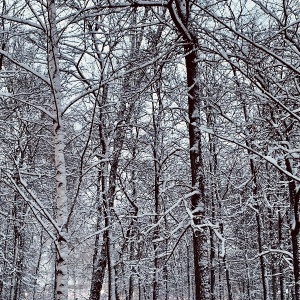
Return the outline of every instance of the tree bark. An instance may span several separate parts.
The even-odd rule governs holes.
[[[191,197],[191,209],[197,211],[194,215],[194,225],[202,225],[205,214],[204,171],[204,166],[202,154],[202,146],[200,128],[200,121],[199,110],[201,106],[200,97],[200,88],[197,82],[197,78],[199,78],[199,74],[197,60],[197,44],[196,41],[190,45],[185,46],[185,58],[187,74],[187,85],[189,89],[188,110],[189,120],[190,157],[192,184],[193,187],[198,193]],[[196,228],[193,234],[194,264],[195,276],[196,300],[202,300],[207,299],[207,288],[208,282],[207,275],[208,271],[207,262],[207,236],[205,230]]]
[[[62,99],[61,90],[61,82],[59,64],[58,42],[56,22],[56,5],[54,0],[47,0],[48,14],[48,66],[51,85],[51,93],[53,109],[53,121],[54,143],[55,164],[56,176],[55,174],[56,184],[56,213],[57,223],[59,230],[57,234],[56,249],[57,247],[56,268],[56,277],[55,300],[64,300],[68,299],[68,274],[67,257],[69,251],[67,241],[67,222],[68,218],[67,197],[67,192],[66,167],[64,151],[65,145],[64,128],[63,124],[61,103]]]
[[[280,260],[279,267],[279,278],[280,296],[280,300],[284,300],[284,281],[283,268],[283,264]],[[278,235],[279,249],[282,249],[282,227],[283,219],[279,210],[278,215]]]
[[[293,260],[294,282],[294,289],[293,296],[295,300],[300,300],[300,217],[299,206],[300,192],[297,188],[294,180],[290,179],[288,184],[289,190],[290,205],[291,213],[291,236],[292,248]],[[292,167],[289,159],[288,158],[285,160],[287,171],[293,173]]]
[[[185,43],[184,48],[186,73],[188,92],[188,109],[189,123],[188,127],[189,133],[191,176],[192,184],[193,188],[196,193],[191,197],[191,207],[194,212],[193,222],[195,226],[193,233],[194,266],[195,278],[195,300],[206,300],[210,299],[209,294],[210,292],[208,276],[208,252],[207,234],[204,228],[199,227],[203,222],[205,215],[205,205],[204,166],[202,150],[202,145],[200,128],[201,90],[198,79],[200,78],[200,72],[198,64],[199,59],[198,52],[198,42],[196,34],[193,32],[192,25],[189,19],[189,11],[190,1],[186,0],[176,0],[174,5],[171,1],[169,8],[170,14],[179,34],[183,37]]]

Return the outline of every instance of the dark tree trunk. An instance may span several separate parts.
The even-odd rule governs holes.
[[[215,261],[216,257],[215,252],[214,233],[212,229],[210,229],[210,298],[211,300],[215,300],[215,292],[214,294],[216,278],[215,271]],[[214,213],[215,214],[214,210],[215,210],[214,204],[214,200],[212,198],[212,219],[216,218],[215,217]]]
[[[255,215],[256,219],[257,232],[257,236],[258,250],[259,254],[262,253],[263,247],[263,234],[261,228],[262,227],[261,222],[261,218],[259,213],[258,196],[259,198],[258,191],[258,185],[257,174],[254,162],[254,160],[250,158],[249,161],[250,170],[252,178],[253,184],[252,191],[253,197],[256,202],[253,207],[256,209]],[[266,271],[265,260],[263,255],[259,255],[260,264],[261,272],[261,278],[263,294],[263,300],[267,300],[268,298],[267,279],[266,275]],[[250,118],[249,118],[245,102],[243,100],[242,102],[242,108],[244,113],[244,117],[246,122],[249,122]],[[246,146],[250,148],[251,148],[251,138],[250,136],[250,139],[246,139]],[[251,153],[248,149],[248,154],[250,157]],[[238,82],[237,81],[237,85],[241,88]],[[250,134],[251,135],[251,131]]]
[[[93,267],[89,300],[100,300],[101,292],[107,264],[107,254],[108,236],[108,232],[109,231],[105,230],[102,235],[102,243],[101,250],[99,253],[100,241],[100,234],[97,234],[95,238],[94,250],[93,259]],[[96,230],[97,231],[101,229],[101,223],[103,216],[106,212],[105,209],[103,214],[103,207],[106,203],[106,175],[105,173],[106,163],[101,163],[101,170],[98,174],[97,199],[97,208],[98,212]],[[107,151],[106,147],[104,129],[105,131],[105,124],[103,115],[101,109],[99,108],[100,113],[99,116],[99,124],[98,128],[101,148],[101,153],[104,157]],[[106,84],[103,89],[102,100],[100,105],[106,103],[108,95],[108,87]],[[107,223],[107,220],[104,221]]]
[[[204,168],[200,127],[201,96],[202,92],[199,84],[200,72],[198,62],[198,43],[196,35],[193,31],[189,17],[190,1],[186,0],[176,0],[174,4],[170,1],[169,10],[170,14],[179,34],[183,37],[185,43],[184,48],[186,71],[188,94],[188,109],[189,123],[188,127],[189,131],[190,157],[191,173],[192,185],[195,193],[191,198],[191,207],[194,212],[193,222],[195,225],[193,233],[194,268],[195,276],[195,300],[208,300],[210,292],[208,276],[208,246],[207,233],[205,229],[200,227],[203,223],[205,212],[205,205]]]
[[[189,89],[188,103],[189,125],[190,153],[191,174],[192,180],[192,185],[197,192],[191,198],[191,204],[192,210],[197,210],[194,214],[194,223],[197,227],[202,224],[205,214],[204,172],[204,166],[202,154],[202,146],[200,128],[200,116],[199,111],[201,107],[200,94],[200,87],[197,81],[199,74],[197,59],[197,43],[194,37],[194,41],[185,46],[185,58],[187,74],[187,85]],[[200,229],[196,227],[193,233],[194,266],[195,276],[195,294],[196,300],[204,300],[208,298],[208,280],[207,251],[207,235],[204,229]]]
[[[227,290],[228,300],[233,300],[232,290],[230,276],[229,267],[227,261],[226,252],[223,257],[223,263],[225,268],[225,272],[226,284]],[[221,235],[222,234],[223,236],[223,224],[220,224]]]
[[[260,255],[259,259],[260,259],[261,274],[263,293],[263,299],[266,300],[268,299],[267,291],[266,272],[265,264],[263,255]],[[257,232],[258,249],[259,253],[262,253],[263,249],[262,244],[262,233],[260,216],[258,212],[256,212],[256,216]],[[259,210],[259,208],[257,205],[256,209]]]
[[[296,185],[294,180],[289,180],[289,193],[291,209],[292,218],[291,227],[291,236],[292,248],[293,260],[294,282],[294,291],[293,295],[295,300],[299,300],[300,298],[300,241],[300,227],[299,200],[300,192],[295,190],[297,190]],[[291,173],[293,172],[290,162],[287,158],[286,163],[287,171]]]
[[[107,249],[106,250],[107,244],[107,233],[106,230],[103,234],[103,240],[101,250],[99,255],[95,250],[94,257],[94,262],[91,283],[90,295],[89,300],[100,300],[101,292],[102,289],[105,272],[107,261],[106,257]]]

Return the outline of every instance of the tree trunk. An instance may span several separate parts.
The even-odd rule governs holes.
[[[198,83],[199,73],[197,59],[198,61],[196,38],[193,36],[194,41],[185,46],[185,58],[187,74],[187,85],[189,90],[188,101],[189,127],[190,153],[191,174],[192,180],[192,185],[197,193],[191,197],[191,207],[193,211],[196,210],[194,214],[194,224],[197,226],[202,224],[205,214],[204,172],[204,166],[202,154],[202,146],[200,128],[200,115],[199,111],[201,106],[200,95],[200,87]],[[196,300],[203,300],[208,299],[208,277],[207,254],[207,250],[208,246],[207,241],[207,235],[204,229],[196,228],[193,233],[194,264],[195,278],[195,296]]]
[[[229,266],[227,260],[226,253],[225,253],[222,259],[223,260],[223,264],[225,268],[225,274],[226,282],[227,292],[228,300],[233,300],[232,290],[231,283],[229,268]],[[223,235],[224,228],[223,230],[223,225],[221,222],[220,226],[220,230],[222,235]]]
[[[103,236],[101,250],[99,255],[98,252],[99,242],[99,237],[100,236],[96,237],[94,254],[93,263],[93,269],[91,282],[90,295],[89,300],[98,300],[100,299],[103,283],[107,261],[106,257],[107,249],[106,250],[107,244],[107,233],[108,232],[104,231]]]
[[[208,251],[207,234],[205,230],[199,226],[203,224],[205,213],[205,204],[204,168],[200,127],[201,89],[199,84],[200,72],[198,64],[199,59],[198,54],[198,43],[196,35],[193,31],[189,18],[189,1],[185,0],[176,0],[174,4],[169,5],[169,11],[173,21],[180,35],[182,35],[185,43],[184,48],[186,73],[188,92],[188,109],[189,123],[188,127],[189,131],[190,156],[191,174],[192,184],[193,188],[196,193],[191,197],[191,207],[194,212],[193,222],[195,225],[193,233],[193,240],[195,283],[195,300],[206,300],[210,299],[209,294],[210,292],[208,276]]]
[[[299,204],[300,192],[297,188],[294,180],[290,179],[288,184],[289,188],[290,207],[291,213],[291,235],[292,249],[293,259],[294,281],[294,289],[293,296],[295,300],[300,300],[300,221]],[[287,171],[293,173],[292,167],[289,158],[285,160]]]
[[[283,265],[281,261],[280,260],[279,267],[279,278],[280,296],[280,300],[284,300],[284,282]],[[278,239],[279,249],[282,249],[282,227],[283,219],[279,210],[278,215]]]
[[[262,225],[261,217],[259,213],[258,196],[259,198],[258,191],[258,182],[257,177],[258,179],[255,166],[254,161],[251,157],[249,160],[249,166],[253,182],[252,193],[255,202],[254,207],[256,210],[255,214],[257,230],[257,234],[258,252],[262,254],[263,247],[262,249],[263,243],[263,237],[262,239],[263,234],[261,229]],[[261,277],[263,296],[263,300],[268,300],[268,286],[266,274],[266,269],[264,256],[260,254],[259,258],[261,271]],[[250,121],[246,105],[241,95],[240,95],[242,103],[242,107],[244,115],[245,120],[248,124]],[[246,146],[251,149],[251,136],[250,140],[246,138]],[[240,89],[242,88],[237,80],[236,84]],[[248,150],[249,157],[251,154],[250,150]],[[251,131],[250,134],[251,135]]]
[[[262,281],[263,293],[263,300],[267,300],[268,298],[267,280],[266,275],[266,270],[265,263],[263,255],[260,255],[261,276]],[[257,232],[258,250],[261,254],[263,250],[262,245],[262,231],[261,226],[262,228],[261,222],[262,224],[261,219],[259,213],[260,212],[255,212],[256,216]],[[256,209],[259,211],[259,207],[257,205]]]
[[[59,65],[58,43],[56,21],[56,5],[54,0],[47,0],[48,14],[48,62],[49,74],[51,85],[51,93],[53,109],[54,148],[55,154],[55,165],[56,173],[55,177],[56,181],[56,211],[57,223],[59,230],[57,234],[57,239],[56,246],[57,250],[56,265],[56,277],[55,300],[64,300],[68,299],[68,274],[67,257],[69,251],[67,241],[67,222],[68,218],[67,197],[67,191],[66,168],[64,150],[65,146],[64,129],[62,118],[62,114],[61,103],[62,99],[61,90],[61,82]]]

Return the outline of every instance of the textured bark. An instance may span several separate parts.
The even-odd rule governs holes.
[[[300,215],[299,208],[300,210],[299,204],[300,192],[297,188],[294,180],[289,180],[289,196],[290,200],[291,218],[291,236],[292,248],[293,260],[294,282],[294,287],[293,298],[296,300],[300,300]],[[293,173],[292,167],[289,158],[285,160],[287,171]]]
[[[187,74],[187,85],[189,89],[188,109],[189,119],[190,160],[191,165],[192,185],[198,193],[192,196],[191,201],[192,210],[198,210],[194,215],[194,221],[195,225],[201,225],[205,215],[205,204],[204,181],[204,166],[202,154],[202,146],[200,128],[200,116],[199,111],[201,106],[200,97],[201,93],[199,84],[196,82],[200,75],[199,73],[197,61],[197,43],[195,39],[194,42],[189,45],[185,46],[185,58]],[[208,282],[207,249],[208,245],[206,232],[202,229],[196,229],[193,234],[194,263],[195,277],[195,286],[196,290],[195,294],[196,300],[204,300],[208,298]]]
[[[107,255],[107,234],[106,230],[103,234],[102,245],[101,250],[99,255],[98,252],[98,247],[99,247],[98,243],[99,237],[96,238],[95,247],[94,257],[93,261],[93,270],[91,282],[90,296],[89,299],[92,300],[98,300],[100,299],[103,282],[105,274],[105,271],[107,263],[106,255]]]
[[[129,258],[131,262],[135,257],[137,255],[133,252],[135,252],[135,241],[134,236],[137,236],[138,232],[138,221],[137,217],[138,213],[138,206],[136,206],[135,202],[137,193],[136,184],[136,171],[133,169],[131,173],[132,187],[132,197],[133,201],[129,201],[133,207],[132,220],[128,231],[129,249],[129,254],[130,252]],[[129,283],[128,292],[128,300],[133,300],[134,294],[134,276],[133,272],[136,272],[134,267],[132,267],[130,271]],[[135,144],[132,150],[132,157],[136,157],[136,146]]]
[[[217,141],[215,136],[209,134],[209,149],[210,157],[209,170],[212,177],[210,183],[210,201],[211,205],[210,206],[211,216],[210,216],[212,224],[216,224],[217,205],[218,203],[220,208],[220,202],[218,198],[217,185],[215,180],[217,169],[218,159],[217,161],[216,146]],[[216,253],[215,249],[217,245],[215,242],[214,231],[210,228],[210,278],[210,296],[211,300],[215,300],[216,298],[215,290],[216,278]],[[214,115],[210,108],[209,99],[206,103],[207,111],[206,115],[207,119],[207,124],[209,128],[214,128]]]
[[[23,273],[23,267],[24,253],[23,255],[24,247],[24,233],[21,229],[23,224],[22,219],[25,211],[24,208],[18,205],[18,196],[15,196],[14,206],[13,210],[14,222],[14,265],[15,271],[13,275],[12,284],[12,291],[11,300],[19,300],[21,293],[21,288]],[[19,209],[21,211],[18,213]]]
[[[198,226],[203,224],[205,213],[205,203],[204,168],[200,127],[201,96],[202,92],[199,84],[200,72],[198,64],[198,42],[189,20],[189,8],[190,2],[187,0],[176,0],[174,4],[169,5],[169,11],[173,21],[179,33],[183,38],[185,42],[184,48],[188,94],[189,137],[190,151],[191,176],[193,189],[198,192],[191,197],[191,208],[195,211],[193,221],[196,226],[193,232],[194,269],[195,275],[195,300],[208,300],[210,292],[208,276],[208,255],[207,251],[208,247],[206,231]]]
[[[157,224],[159,217],[159,199],[160,195],[159,182],[160,179],[159,160],[160,159],[158,153],[159,142],[160,120],[160,116],[159,116],[161,108],[161,103],[159,100],[159,109],[158,116],[155,115],[154,103],[152,103],[152,120],[154,132],[153,158],[154,164],[154,206],[155,210],[154,223]],[[158,247],[158,243],[154,241],[153,245],[154,255],[154,264],[153,285],[152,300],[157,300],[159,297],[158,270],[159,268],[159,259],[157,253]],[[155,241],[159,236],[159,230],[157,226],[154,232],[153,237]]]
[[[191,197],[191,206],[192,210],[198,210],[194,215],[194,220],[195,225],[201,225],[205,214],[204,172],[204,166],[202,154],[202,146],[200,128],[200,116],[199,112],[201,105],[200,97],[201,93],[199,84],[197,82],[197,78],[199,78],[199,73],[197,61],[197,41],[192,42],[184,48],[186,54],[185,58],[187,74],[187,85],[189,89],[188,106],[188,112],[190,121],[189,126],[190,154],[192,185],[198,193]],[[208,245],[206,232],[202,229],[196,229],[193,234],[194,263],[195,277],[195,286],[196,290],[195,294],[196,300],[203,300],[207,299],[208,282],[207,249]]]
[[[153,295],[152,300],[157,300],[159,297],[159,292],[158,275],[159,263],[159,259],[157,254],[158,246],[157,242],[153,242],[154,260],[154,265],[153,284]],[[158,176],[155,175],[155,221],[154,219],[155,225],[158,221],[159,205],[159,195],[158,180]],[[153,239],[157,239],[159,235],[159,232],[157,228],[154,232]],[[155,165],[158,163],[155,160]],[[155,171],[157,168],[155,167]],[[157,175],[156,171],[155,172]]]
[[[284,281],[283,268],[283,264],[284,263],[280,262],[279,267],[279,275],[280,293],[280,300],[284,300]],[[283,219],[279,211],[278,214],[278,235],[279,249],[281,249],[282,245],[282,227]]]
[[[66,168],[64,150],[65,146],[64,129],[62,118],[61,100],[61,81],[59,68],[58,49],[57,31],[56,24],[56,6],[54,0],[47,0],[48,12],[48,62],[49,74],[51,85],[51,91],[53,110],[53,120],[54,142],[55,165],[56,175],[55,174],[56,184],[56,212],[57,224],[60,230],[57,234],[57,240],[56,245],[57,249],[56,266],[56,277],[55,300],[64,300],[68,299],[68,274],[67,257],[68,253],[67,234],[67,229],[68,211],[67,207]]]
[[[100,300],[101,292],[107,264],[107,253],[108,233],[106,229],[102,236],[102,243],[101,250],[99,253],[100,241],[100,236],[101,235],[97,234],[95,239],[93,259],[93,267],[91,283],[90,294],[89,300]],[[98,174],[97,199],[97,206],[98,212],[96,230],[97,231],[101,229],[101,224],[103,216],[105,212],[103,209],[102,205],[105,205],[106,201],[107,183],[107,162],[102,162],[100,170]],[[101,150],[101,154],[104,158],[107,153],[107,148],[105,134],[105,122],[103,114],[101,108],[101,106],[106,104],[107,99],[108,95],[108,85],[106,84],[103,88],[101,100],[99,104],[99,123],[98,128]]]

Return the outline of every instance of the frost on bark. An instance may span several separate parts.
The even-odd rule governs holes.
[[[192,209],[197,211],[194,215],[194,223],[196,226],[202,224],[205,213],[205,203],[204,184],[203,163],[201,137],[199,126],[200,124],[199,110],[200,106],[200,88],[197,82],[198,75],[197,57],[197,53],[195,48],[196,44],[194,44],[185,46],[185,52],[190,54],[186,54],[187,81],[188,87],[193,87],[189,90],[188,109],[190,122],[189,125],[190,151],[190,157],[192,181],[192,185],[199,193],[192,195],[191,202]],[[195,276],[195,292],[196,300],[204,299],[208,299],[208,280],[207,237],[204,229],[195,229],[193,236],[194,262]]]
[[[208,272],[208,257],[207,248],[208,250],[207,236],[205,230],[199,227],[203,222],[205,214],[205,209],[204,176],[203,171],[204,169],[200,125],[201,90],[198,80],[200,77],[200,72],[198,64],[198,44],[197,37],[192,28],[189,18],[189,6],[190,4],[188,0],[176,0],[168,7],[173,21],[178,31],[182,36],[185,43],[184,47],[186,70],[188,93],[189,136],[190,146],[190,157],[192,186],[196,192],[191,198],[191,207],[194,212],[194,217],[193,221],[195,225],[193,236],[194,263],[195,279],[195,300],[204,300],[209,299]]]
[[[64,139],[64,130],[62,118],[61,100],[61,81],[59,69],[56,20],[56,8],[54,0],[47,0],[48,12],[48,66],[51,85],[51,93],[53,109],[53,131],[54,135],[55,167],[56,173],[55,177],[56,181],[56,211],[57,225],[60,230],[57,234],[56,249],[57,249],[55,282],[55,300],[63,300],[68,299],[68,276],[67,257],[68,253],[67,234],[67,219],[68,215],[67,204],[66,173],[66,169],[64,151],[65,146]]]

